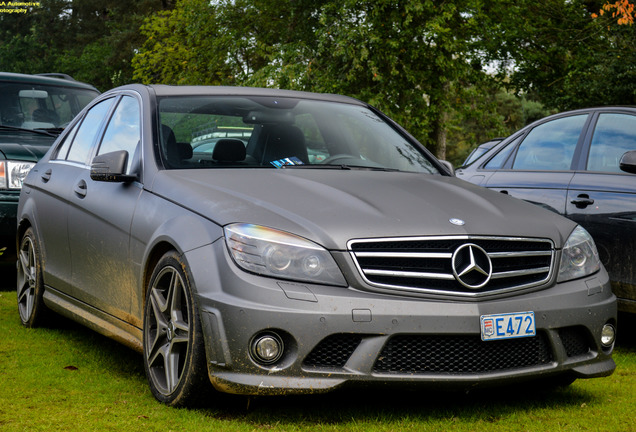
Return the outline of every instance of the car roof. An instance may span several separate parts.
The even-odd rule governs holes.
[[[77,81],[73,79],[66,78],[64,79],[46,75],[35,75],[15,73],[5,72],[0,72],[0,81],[9,81],[19,83],[29,83],[41,85],[61,86],[88,89],[98,91],[95,87],[89,84]],[[54,75],[59,76],[59,73]]]
[[[133,84],[113,89],[113,91],[130,89],[131,90],[140,89],[140,87],[150,90],[158,97],[171,96],[238,96],[295,98],[328,101],[346,103],[367,106],[367,104],[357,99],[350,97],[341,95],[322,93],[316,93],[300,91],[252,87],[226,86],[192,86],[160,85],[149,85]]]

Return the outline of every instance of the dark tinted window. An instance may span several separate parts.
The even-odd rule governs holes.
[[[610,113],[600,115],[596,126],[591,144],[587,165],[587,170],[593,171],[612,172],[620,173],[619,161],[624,153],[631,150],[636,150],[636,116],[625,114]]]
[[[99,94],[96,90],[62,86],[53,84],[10,81],[0,81],[0,124],[28,129],[51,128],[63,128],[93,99]]]
[[[100,102],[89,110],[85,116],[80,126],[74,139],[66,159],[73,162],[87,163],[90,155],[92,145],[99,130],[99,128],[113,101],[111,98]]]
[[[542,124],[531,130],[519,147],[513,165],[513,169],[522,170],[542,170],[557,171],[570,169],[575,149],[586,121],[587,114],[556,119]]]

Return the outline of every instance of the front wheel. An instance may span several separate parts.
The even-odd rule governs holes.
[[[18,309],[22,324],[26,327],[32,328],[43,324],[49,312],[43,301],[44,287],[42,273],[42,258],[37,238],[32,227],[28,227],[21,239],[18,253],[17,284],[17,295]]]
[[[208,383],[202,331],[199,316],[186,272],[186,264],[175,251],[165,253],[156,266],[150,280],[146,298],[143,332],[144,364],[151,391],[157,400],[170,406],[192,406],[207,388],[213,390]]]

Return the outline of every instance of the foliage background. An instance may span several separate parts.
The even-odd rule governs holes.
[[[532,121],[556,111],[599,105],[636,105],[636,27],[609,12],[601,14],[605,0],[409,0],[43,0],[25,14],[0,14],[0,70],[25,73],[64,72],[103,90],[130,82],[262,86],[345,94],[365,100],[393,117],[439,157],[459,164],[474,146],[493,137],[506,135]],[[619,0],[623,7],[632,0]]]

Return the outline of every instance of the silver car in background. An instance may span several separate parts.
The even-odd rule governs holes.
[[[18,310],[24,326],[40,325],[55,311],[141,351],[153,396],[171,406],[188,406],[210,391],[257,395],[325,392],[350,384],[388,384],[454,388],[521,383],[544,378],[556,383],[610,375],[616,367],[612,358],[616,325],[616,301],[590,235],[576,223],[543,209],[456,179],[409,134],[377,110],[360,101],[342,96],[251,88],[143,86],[131,85],[104,93],[76,118],[24,181],[18,212]],[[240,131],[240,136],[215,134],[222,131]]]

